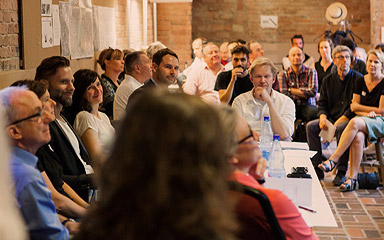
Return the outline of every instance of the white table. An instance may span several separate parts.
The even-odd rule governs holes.
[[[312,213],[308,211],[298,208],[301,213],[308,226],[336,227],[337,227],[337,224],[325,195],[316,174],[311,162],[310,157],[316,152],[305,150],[284,150],[285,161],[285,165],[286,173],[290,173],[293,166],[294,167],[308,167],[308,172],[312,177],[312,205],[308,208],[315,210],[317,213]],[[281,186],[276,186],[276,190],[277,189],[281,190]],[[268,186],[268,188],[274,188],[269,186]],[[288,196],[290,194],[285,194]],[[268,178],[265,180],[268,181]]]

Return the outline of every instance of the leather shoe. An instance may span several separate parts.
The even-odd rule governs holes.
[[[338,171],[336,175],[336,176],[332,182],[334,186],[339,186],[346,181],[346,177],[345,174],[347,174],[343,171]]]

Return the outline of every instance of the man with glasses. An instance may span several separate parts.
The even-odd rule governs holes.
[[[50,192],[44,182],[42,176],[36,166],[38,158],[34,155],[39,148],[50,141],[49,123],[53,120],[51,116],[43,110],[42,104],[34,92],[21,87],[9,87],[0,91],[0,100],[5,109],[7,123],[6,130],[11,141],[12,148],[11,169],[12,175],[15,185],[16,198],[22,214],[26,223],[31,239],[69,239],[69,233],[60,221],[54,204],[51,198]]]
[[[349,48],[340,44],[334,48],[332,52],[332,58],[337,70],[326,76],[323,80],[318,103],[318,115],[319,119],[314,120],[307,123],[307,137],[310,150],[318,151],[317,153],[311,160],[319,179],[323,179],[324,175],[323,171],[317,167],[322,161],[322,149],[319,134],[322,129],[326,130],[328,129],[327,120],[336,126],[336,134],[337,143],[340,139],[341,135],[349,120],[354,116],[350,109],[350,105],[352,98],[354,85],[356,79],[362,76],[361,74],[351,69],[350,70],[351,52]],[[333,183],[336,187],[345,182],[345,176],[348,165],[349,150],[347,150],[339,160],[338,171]]]
[[[234,101],[232,105],[242,117],[246,120],[253,130],[260,134],[261,132],[264,116],[270,116],[272,130],[274,134],[280,135],[281,139],[289,140],[293,132],[295,115],[295,106],[292,100],[288,97],[272,89],[272,87],[277,71],[277,69],[269,58],[259,57],[254,61],[249,69],[250,79],[253,84],[253,89],[238,96]]]

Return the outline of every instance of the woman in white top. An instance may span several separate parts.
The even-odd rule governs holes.
[[[70,115],[75,116],[74,128],[81,139],[90,156],[91,160],[96,164],[103,160],[109,151],[115,131],[107,115],[99,111],[99,107],[103,100],[103,89],[101,83],[100,78],[96,72],[88,69],[81,69],[74,74],[74,85],[75,89],[73,97],[73,102]]]

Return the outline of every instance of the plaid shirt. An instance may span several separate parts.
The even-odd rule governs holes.
[[[317,73],[315,69],[303,65],[302,71],[297,76],[290,66],[287,70],[283,70],[279,73],[278,77],[280,92],[290,97],[294,101],[296,105],[305,105],[309,104],[315,106],[316,106],[315,94],[317,93],[318,83]],[[288,88],[297,88],[301,90],[306,96],[306,98],[301,98],[288,92]]]

